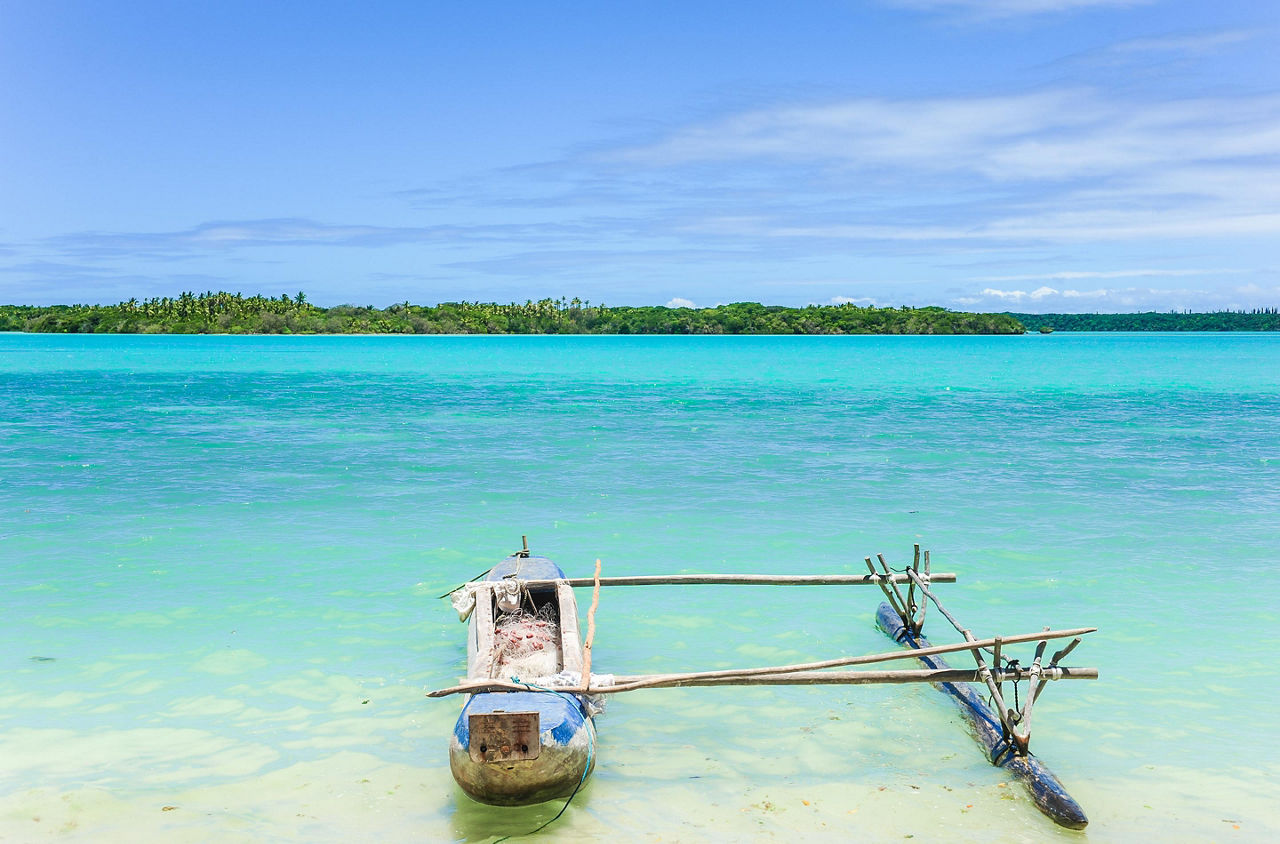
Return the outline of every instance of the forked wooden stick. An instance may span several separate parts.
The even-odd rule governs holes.
[[[586,692],[590,687],[592,652],[593,643],[595,632],[595,614],[598,606],[600,591],[601,560],[597,558],[595,566],[593,595],[591,604],[588,613],[588,631],[584,647],[581,691]]]

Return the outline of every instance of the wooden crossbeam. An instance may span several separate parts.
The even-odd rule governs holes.
[[[936,683],[972,683],[981,680],[978,669],[941,669],[882,670],[876,671],[807,671],[724,677],[703,677],[684,675],[643,675],[636,677],[618,677],[615,685],[591,686],[585,689],[546,689],[526,683],[498,680],[471,680],[457,686],[430,692],[427,697],[443,697],[451,694],[489,692],[540,690],[595,695],[611,694],[646,689],[699,686],[788,685],[837,685]],[[1097,668],[1071,668],[1058,666],[1041,668],[1041,680],[1095,679],[1099,676]],[[1027,669],[1006,669],[991,673],[1008,682],[1026,678],[1031,675]]]
[[[603,577],[598,580],[601,586],[698,585],[774,585],[778,586],[857,585],[877,586],[882,583],[905,584],[911,582],[909,575],[902,573],[885,574],[871,573],[866,575],[768,575],[746,574],[701,574],[653,575]],[[530,588],[546,588],[565,581],[572,587],[595,587],[595,578],[570,578],[563,581],[555,580],[521,580],[522,584]],[[954,573],[934,573],[927,580],[933,583],[955,583],[958,576]]]

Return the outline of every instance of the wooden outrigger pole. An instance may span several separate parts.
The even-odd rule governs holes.
[[[749,685],[798,685],[939,682],[982,682],[980,671],[950,668],[923,670],[838,672],[822,670],[836,667],[869,664],[966,651],[1000,641],[1007,644],[1081,636],[1095,631],[1095,627],[1064,630],[1023,634],[973,642],[929,647],[918,652],[898,651],[806,663],[756,668],[646,675],[614,675],[611,684],[587,686],[581,693],[593,695],[614,694],[645,689],[696,686]],[[493,679],[470,681],[428,693],[428,697],[442,697],[454,694],[484,691],[514,691],[527,689],[529,684]],[[1097,669],[1055,666],[1040,669],[1043,680],[1077,679],[1097,679]],[[1010,666],[995,673],[1001,683],[1030,679],[1030,670]]]
[[[628,576],[593,578],[568,578],[564,580],[522,580],[526,588],[553,588],[562,582],[572,587],[619,586],[686,585],[759,585],[792,586],[847,585],[879,585],[884,582],[910,583],[909,575],[902,573],[881,574],[873,572],[867,575],[770,575],[748,574],[689,574]],[[931,576],[932,583],[955,583],[955,573],[936,573]],[[467,585],[464,584],[438,597],[445,598]]]
[[[563,686],[560,677],[537,678],[473,676],[457,685],[428,693],[430,697],[536,692],[564,697],[559,688],[583,699],[644,689],[693,686],[859,684],[928,682],[954,699],[992,763],[1009,771],[1026,785],[1037,807],[1058,824],[1077,830],[1087,825],[1087,817],[1053,773],[1029,751],[1032,708],[1049,680],[1098,678],[1098,670],[1058,665],[1094,628],[1051,630],[978,640],[952,616],[929,588],[935,583],[955,583],[955,573],[931,573],[929,553],[916,545],[913,563],[899,572],[890,569],[883,555],[877,555],[879,569],[866,557],[868,575],[668,575],[601,578],[599,560],[592,578],[519,579],[519,585],[526,595],[532,590],[550,590],[567,597],[572,586],[593,586],[593,598],[588,617],[589,630],[577,673],[569,672],[573,686]],[[662,585],[877,585],[886,599],[877,612],[877,626],[907,650],[779,666],[649,675],[614,676],[603,682],[589,671],[600,586]],[[920,634],[926,609],[931,602],[965,639],[962,643],[933,646]],[[902,660],[919,660],[923,669],[835,671],[829,669]],[[1028,681],[1027,701],[1017,710],[1008,707],[1003,694],[1004,683]],[[1006,645],[1037,642],[1034,660],[1026,667],[1001,652]],[[952,668],[941,658],[942,654],[969,652],[977,663],[973,669]],[[490,586],[467,584],[455,591],[455,596],[478,590],[486,607],[493,598]],[[1049,641],[1072,639],[1045,664],[1043,658]],[[985,683],[995,709],[987,705],[969,684]],[[509,560],[530,559],[527,545]],[[576,639],[576,617],[563,619]],[[988,650],[993,658],[990,666],[983,655]]]

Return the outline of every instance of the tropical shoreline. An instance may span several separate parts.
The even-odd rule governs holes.
[[[1280,331],[1280,308],[1201,313],[1050,314],[960,312],[938,307],[880,307],[845,304],[792,307],[744,302],[707,307],[612,306],[565,298],[514,303],[448,302],[427,306],[401,302],[382,308],[345,304],[326,308],[309,303],[304,293],[276,298],[218,292],[184,293],[176,298],[131,299],[114,305],[0,305],[0,331],[33,333],[154,334],[330,334],[341,335],[450,334],[749,335],[1013,335],[1035,332],[1156,331]]]
[[[177,298],[132,299],[115,305],[0,306],[0,330],[42,333],[205,334],[766,334],[1022,334],[1024,325],[1007,315],[955,312],[939,307],[876,308],[845,304],[796,308],[739,303],[703,308],[594,305],[577,298],[506,304],[467,302],[422,306],[404,302],[385,307],[344,305],[326,308],[309,303],[304,293],[276,298],[209,292],[201,294],[183,293]]]

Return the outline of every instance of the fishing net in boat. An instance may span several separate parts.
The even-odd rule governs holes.
[[[553,604],[546,604],[535,614],[522,609],[500,615],[495,624],[494,677],[516,676],[523,678],[533,678],[554,675],[560,670],[559,629]]]

